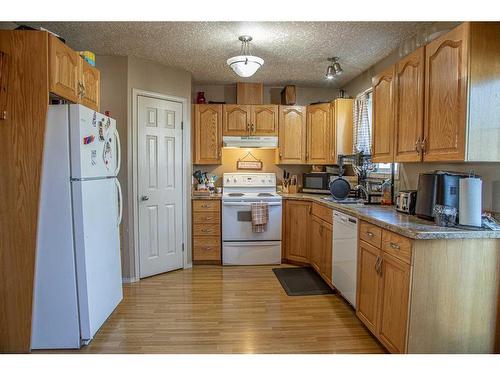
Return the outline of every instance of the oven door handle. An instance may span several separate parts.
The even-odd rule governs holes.
[[[250,202],[246,203],[238,202],[223,202],[223,206],[243,206],[247,207],[251,206],[252,203],[264,203],[262,202]],[[280,206],[283,204],[280,202],[267,202],[268,206]]]

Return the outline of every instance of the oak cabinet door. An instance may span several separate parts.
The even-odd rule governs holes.
[[[395,98],[395,143],[394,148],[395,155],[394,160],[397,162],[416,162],[421,161],[421,142],[423,137],[424,97],[424,73],[425,51],[423,46],[398,62],[396,67]]]
[[[278,118],[279,114],[277,105],[253,105],[251,109],[252,110],[251,121],[251,131],[252,135],[270,136],[274,136],[278,135]]]
[[[221,164],[222,130],[222,105],[214,104],[198,104],[194,106],[194,164]]]
[[[69,101],[76,103],[79,101],[79,96],[80,90],[79,86],[80,68],[80,63],[81,57],[74,51],[53,35],[49,35],[49,87],[51,92]]]
[[[307,107],[307,153],[306,155],[307,163],[312,164],[327,164],[330,159],[330,130],[331,126],[330,119],[330,104],[316,104]]]
[[[463,161],[465,157],[465,136],[467,101],[468,42],[468,23],[464,23],[428,44],[425,48],[425,110],[424,133],[424,161]]]
[[[329,163],[334,164],[338,164],[338,155],[348,155],[353,153],[353,99],[345,99],[336,99],[331,106],[331,128],[329,158],[330,158]]]
[[[306,162],[305,158],[306,152],[306,107],[298,106],[279,106],[279,164],[301,164]]]
[[[246,136],[250,135],[251,115],[251,105],[223,105],[223,135],[230,136]]]
[[[356,314],[371,331],[376,335],[377,311],[378,305],[379,283],[380,278],[377,272],[377,266],[380,259],[380,250],[371,245],[363,241],[359,241],[358,254],[358,270],[357,293],[357,307]]]
[[[327,223],[323,222],[322,236],[323,246],[323,250],[321,268],[321,273],[324,279],[330,284],[332,284],[332,237],[333,231],[332,224]]]
[[[373,96],[372,103],[373,136],[372,143],[372,162],[393,162],[394,118],[394,65],[387,69],[372,79]]]
[[[391,256],[383,252],[380,267],[379,317],[378,324],[378,337],[392,353],[404,353],[406,349],[406,342],[408,311],[410,269],[409,265]]]
[[[322,235],[323,231],[322,220],[311,214],[310,219],[310,239],[311,237],[310,246],[310,264],[317,272],[321,274],[322,268],[323,248],[323,244]]]
[[[82,90],[80,103],[87,107],[92,109],[99,112],[100,102],[100,71],[94,67],[88,64],[87,62],[80,58],[80,78],[82,86]]]
[[[309,262],[309,235],[308,230],[309,226],[310,202],[287,200],[285,203],[285,212],[284,216],[285,228],[285,257],[290,260],[307,263]]]

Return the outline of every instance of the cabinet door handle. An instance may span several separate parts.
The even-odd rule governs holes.
[[[208,208],[211,206],[208,204],[202,204],[201,207],[204,208]]]
[[[377,273],[378,275],[379,273],[379,263],[381,259],[380,256],[377,256],[376,260],[375,265],[374,267]]]
[[[424,154],[427,154],[426,146],[427,140],[427,138],[424,138],[421,143],[421,152],[422,150]]]
[[[367,236],[369,236],[371,238],[375,235],[370,231],[368,231],[366,232]]]
[[[419,137],[415,143],[415,151],[418,153],[416,154],[420,154],[422,150],[422,143],[420,137]]]
[[[251,127],[251,131],[252,133],[255,132],[255,126],[252,122]]]
[[[396,244],[398,243],[390,242],[391,249],[392,248],[398,250],[400,249],[400,245]]]
[[[204,233],[211,233],[212,231],[212,229],[202,229],[201,231]]]

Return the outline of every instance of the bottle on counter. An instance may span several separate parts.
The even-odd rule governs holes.
[[[390,179],[386,179],[381,186],[381,190],[382,194],[381,199],[381,205],[390,205],[392,204],[391,181]]]

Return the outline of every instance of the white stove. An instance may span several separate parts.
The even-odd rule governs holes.
[[[281,243],[282,197],[276,193],[276,177],[274,173],[225,173],[223,177],[222,216],[222,237],[223,243],[222,256],[224,265],[281,264]],[[269,219],[266,231],[261,233],[252,232],[251,211],[252,202],[264,202],[268,203]]]

